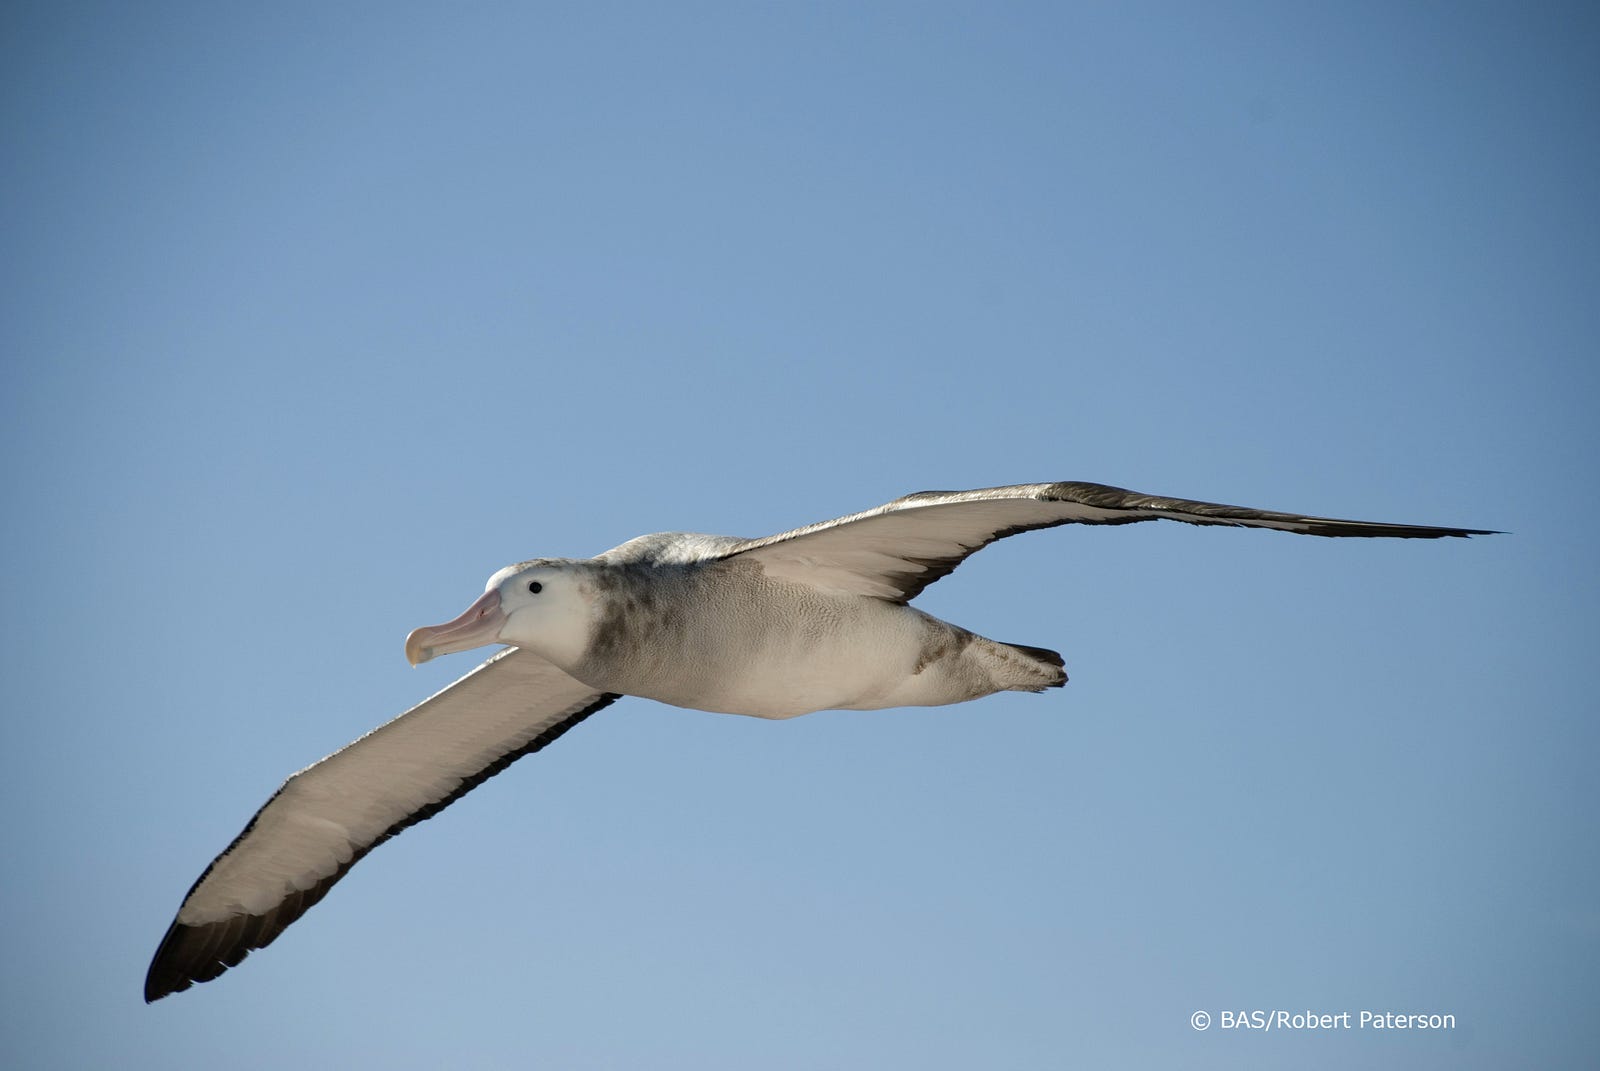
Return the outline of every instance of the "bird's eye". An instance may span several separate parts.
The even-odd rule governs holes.
[[[542,584],[539,581],[535,580],[528,583],[527,588],[530,593],[537,594],[541,592],[542,588]]]

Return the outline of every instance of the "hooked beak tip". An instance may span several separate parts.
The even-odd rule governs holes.
[[[419,634],[425,630],[419,629],[413,631],[407,638],[405,645],[405,652],[407,660],[411,666],[415,667],[432,659],[434,652],[433,647],[425,645],[422,638]]]
[[[463,651],[498,641],[498,633],[506,618],[501,608],[499,591],[491,588],[453,621],[441,625],[427,626],[413,630],[407,637],[405,647],[407,659],[414,667],[437,656]]]

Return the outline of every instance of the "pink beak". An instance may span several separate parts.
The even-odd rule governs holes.
[[[405,646],[407,659],[414,666],[440,655],[462,651],[497,642],[499,632],[507,620],[502,608],[498,589],[491,589],[478,599],[461,615],[448,623],[418,628],[408,635]]]

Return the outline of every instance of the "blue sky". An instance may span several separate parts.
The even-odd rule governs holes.
[[[767,1068],[1584,1066],[1600,1046],[1594,699],[1597,271],[1597,19],[1587,5],[1155,4],[9,5],[0,24],[0,233],[7,713],[0,1062],[16,1067]],[[470,655],[407,669],[405,633],[459,613],[500,565],[534,555],[591,555],[648,530],[767,534],[919,491],[1063,478],[1334,516],[1507,529],[1514,535],[1445,543],[1328,541],[1170,525],[1051,531],[1000,543],[927,592],[920,606],[994,638],[1061,649],[1073,680],[1064,690],[930,710],[821,714],[780,725],[625,701],[371,856],[283,938],[216,982],[144,1007],[142,972],[187,887],[282,779],[466,671]],[[1192,1011],[1449,1012],[1451,1033],[1194,1031]]]

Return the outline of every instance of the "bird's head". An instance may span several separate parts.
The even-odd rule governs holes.
[[[538,559],[503,568],[489,578],[484,594],[455,619],[443,624],[418,628],[406,638],[406,656],[414,666],[438,656],[495,643],[508,644],[531,650],[562,666],[576,664],[587,645],[591,607],[591,587],[584,583],[584,571],[578,563],[555,559]]]

